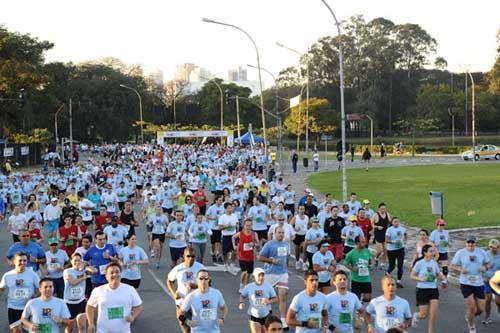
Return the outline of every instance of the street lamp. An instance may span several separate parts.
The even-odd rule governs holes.
[[[309,72],[309,59],[307,56],[306,67],[306,131],[305,135],[306,143],[306,153],[308,152],[309,140],[309,80],[310,77]],[[299,55],[301,58],[304,54],[294,49],[284,45],[282,43],[276,42],[276,45],[280,47],[288,50]]]
[[[344,97],[344,83],[343,60],[343,54],[341,38],[341,30],[340,25],[332,9],[325,0],[321,0],[328,9],[334,19],[338,34],[339,38],[339,66],[340,88],[341,114],[341,130],[342,152],[342,159],[341,163],[342,175],[342,187],[343,201],[347,201],[347,179],[345,158],[346,150],[346,145],[345,120]]]
[[[253,45],[255,49],[257,61],[258,73],[260,89],[260,106],[261,110],[262,124],[264,144],[265,155],[267,161],[267,144],[266,129],[264,109],[263,92],[261,73],[260,61],[259,52],[256,44],[254,40],[250,35],[250,34],[243,29],[235,25],[230,24],[213,20],[206,18],[202,18],[202,22],[216,24],[230,27],[238,30],[242,32],[249,38]]]
[[[283,171],[282,149],[282,119],[280,115],[278,119],[277,117],[278,123],[278,150],[280,165],[281,170]],[[275,88],[275,99],[276,97],[275,106],[275,111],[276,115],[278,115],[279,103],[279,93],[278,84],[276,78],[271,71],[263,67],[261,67],[261,71],[262,70],[271,76],[274,82]],[[250,64],[247,64],[247,66],[256,69],[258,69],[258,67]]]
[[[224,102],[223,97],[224,99],[224,94],[222,88],[215,80],[216,79],[211,79],[207,81],[215,84],[219,90],[220,92],[220,114],[221,112],[220,119],[220,129],[222,132],[223,128],[223,111],[224,113],[223,106]],[[200,76],[201,79],[203,79],[207,80],[207,78],[203,77]]]
[[[469,71],[467,71],[467,73],[471,80],[472,88],[472,137],[472,149],[473,163],[475,163],[476,158],[475,145],[476,147],[475,140],[475,85],[473,77]]]
[[[373,125],[374,119],[370,116],[366,114],[365,116],[370,120],[370,153],[373,154],[373,143],[374,131],[374,127]]]
[[[141,97],[138,91],[135,89],[123,84],[120,84],[120,87],[131,90],[137,94],[139,101],[140,120],[140,128],[141,140],[141,144],[145,143],[144,142],[143,129],[143,119],[142,102]]]

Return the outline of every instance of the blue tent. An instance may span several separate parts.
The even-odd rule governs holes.
[[[248,145],[254,145],[257,143],[265,142],[264,141],[264,139],[253,134],[253,133],[249,131],[240,138],[236,138],[235,141],[235,142],[244,144]]]

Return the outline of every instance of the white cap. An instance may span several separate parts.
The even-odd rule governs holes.
[[[257,278],[259,274],[265,274],[265,273],[264,269],[263,269],[259,267],[257,268],[255,268],[253,272],[253,275],[255,279]]]
[[[54,196],[51,200],[51,202],[56,202],[59,200],[55,197]]]

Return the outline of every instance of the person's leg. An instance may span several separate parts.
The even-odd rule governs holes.
[[[404,263],[404,259],[405,253],[404,248],[399,250],[398,249],[397,258],[397,267],[398,265],[397,278],[400,283],[403,275],[404,267],[403,268]]]
[[[396,255],[397,254],[393,253],[397,251],[389,251],[387,252],[389,264],[387,271],[388,274],[391,274],[394,269],[396,265]]]
[[[492,294],[490,293],[486,293],[485,296],[485,318],[483,322],[484,323],[488,322],[489,317],[490,319],[491,312],[491,308]]]
[[[465,301],[466,309],[466,319],[468,323],[469,327],[475,327],[474,319],[476,311],[476,302],[475,302],[473,294],[471,294],[463,301]]]
[[[249,324],[251,333],[261,333],[262,331],[262,325],[254,321],[250,320],[249,319]]]
[[[437,299],[432,299],[431,301],[430,299],[430,304],[429,309],[430,307],[429,316],[428,329],[428,333],[435,333],[435,324],[437,320],[439,307],[439,300]]]
[[[200,243],[198,244],[199,248],[200,260],[198,261],[202,264],[203,264],[203,260],[205,253],[206,247],[206,243]]]
[[[286,323],[287,322],[282,319],[286,318],[287,306],[287,291],[289,291],[285,288],[277,288],[278,292],[279,304],[279,308],[280,316],[282,320],[283,324],[283,327],[287,327]]]

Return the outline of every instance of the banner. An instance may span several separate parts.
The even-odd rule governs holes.
[[[300,95],[298,95],[292,98],[290,98],[290,108],[292,108],[299,105],[300,103]]]
[[[186,138],[207,137],[227,137],[227,145],[232,147],[234,143],[233,138],[233,131],[226,131],[215,130],[211,131],[161,131],[157,132],[157,143],[164,145],[167,139],[176,138]]]
[[[9,157],[14,156],[14,148],[10,147],[11,148],[4,148],[3,152],[3,156],[5,157]]]
[[[20,150],[22,156],[30,155],[29,154],[29,146],[22,146]]]

